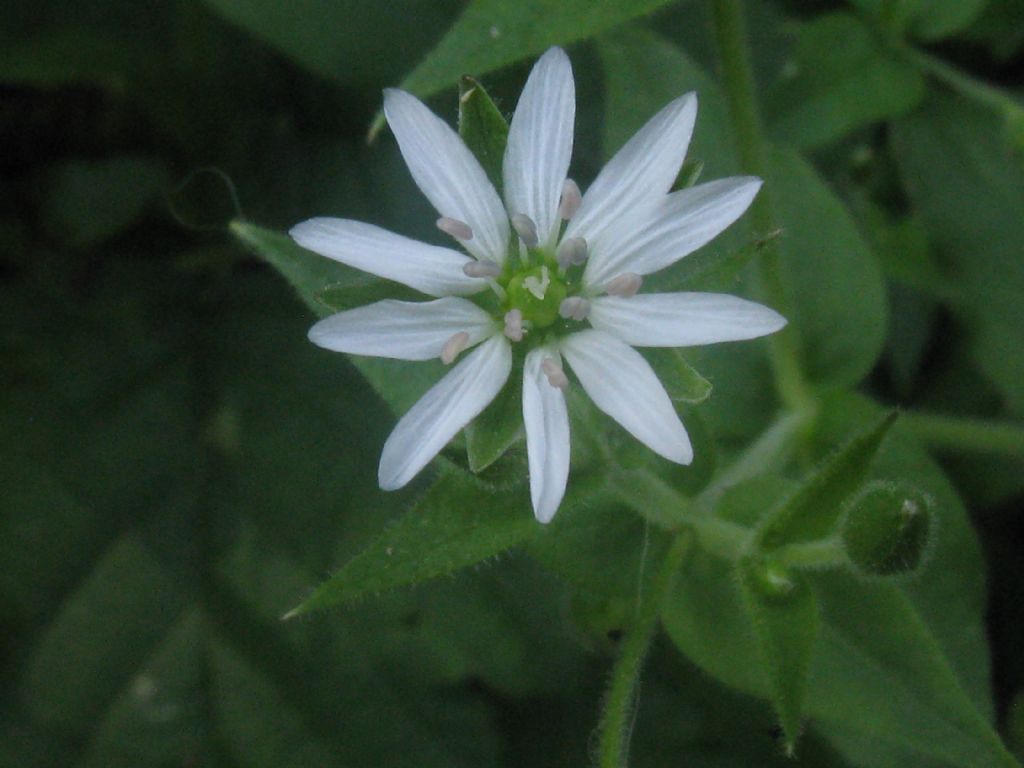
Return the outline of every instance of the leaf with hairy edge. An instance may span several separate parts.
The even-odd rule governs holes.
[[[422,97],[430,96],[453,84],[466,71],[479,76],[515,62],[538,55],[552,45],[566,45],[589,37],[667,5],[670,0],[473,0],[441,41],[403,81],[400,87]],[[372,137],[383,127],[383,117],[378,114],[370,131]]]
[[[921,577],[902,582],[866,580],[840,570],[809,572],[821,607],[820,632],[811,663],[805,709],[815,731],[826,736],[852,766],[936,765],[984,768],[1016,766],[993,728],[988,650],[984,629],[985,585],[980,547],[963,507],[951,485],[920,445],[897,424],[881,447],[870,470],[871,479],[901,477],[935,498],[936,537]],[[693,555],[662,615],[670,639],[705,672],[733,687],[766,699],[772,697],[765,670],[750,661],[760,653],[732,564],[700,550]],[[833,444],[882,414],[877,406],[847,392],[830,395],[816,427],[815,444]],[[754,518],[764,494],[753,494],[748,500]]]
[[[832,534],[839,521],[843,502],[858,489],[866,476],[871,462],[898,414],[893,412],[886,415],[868,430],[855,437],[838,450],[787,499],[767,515],[758,531],[757,542],[761,549],[772,550],[794,542],[822,539]]]
[[[765,104],[771,111],[769,123],[772,136],[781,142],[806,147],[819,146],[838,139],[858,128],[909,112],[924,96],[924,79],[911,64],[897,58],[865,23],[850,13],[830,13],[818,17],[799,28],[793,74],[788,77],[789,67]]]
[[[306,305],[321,318],[330,314],[334,311],[318,298],[325,289],[329,289],[332,302],[340,303],[342,291],[349,287],[358,292],[363,291],[368,284],[360,273],[300,247],[286,234],[263,228],[237,219],[230,226],[230,231],[240,243],[278,270],[292,286]]]
[[[537,522],[528,514],[529,500],[522,492],[491,492],[464,473],[449,472],[441,476],[412,509],[384,531],[382,535],[315,590],[309,598],[285,615],[285,619],[357,600],[367,595],[397,587],[410,585],[447,574],[495,556],[523,542],[537,530]]]
[[[243,244],[279,271],[292,286],[306,305],[320,318],[338,311],[385,298],[422,298],[404,286],[384,280],[378,280],[300,247],[286,235],[237,220],[230,225],[231,233]],[[352,357],[352,362],[394,411],[400,413],[412,406],[442,374],[442,364],[438,361],[409,365],[405,362],[382,358]]]
[[[805,577],[799,574],[791,574],[784,586],[785,594],[780,593],[778,584],[766,583],[762,564],[748,559],[739,566],[739,580],[745,608],[753,626],[762,663],[767,675],[771,698],[782,728],[787,755],[792,756],[801,733],[808,675],[819,628],[819,608],[813,592]]]
[[[497,190],[501,191],[503,187],[503,162],[509,127],[506,120],[480,82],[469,76],[463,76],[459,82],[459,134],[467,146],[478,160]]]

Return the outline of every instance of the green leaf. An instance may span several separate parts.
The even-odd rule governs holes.
[[[805,577],[794,573],[785,595],[772,594],[763,587],[763,564],[749,559],[739,565],[739,582],[750,621],[755,630],[760,657],[769,683],[772,701],[782,726],[787,754],[792,757],[802,730],[808,675],[819,627],[819,609],[814,594]]]
[[[541,54],[550,46],[565,45],[587,38],[668,4],[669,0],[532,0],[526,2],[511,2],[507,0],[473,0],[438,44],[402,82],[401,87],[424,98],[451,86],[463,74],[469,72],[478,77],[506,65]],[[376,133],[383,124],[383,117],[378,117],[370,134]]]
[[[372,543],[316,589],[310,597],[286,614],[288,618],[350,602],[387,589],[414,584],[444,575],[495,556],[521,543],[537,532],[538,525],[530,513],[529,500],[519,493],[491,492],[465,474],[452,471],[442,475],[410,511],[389,527]]]
[[[969,25],[981,12],[989,0],[848,0],[851,4],[877,17],[883,25],[897,31],[904,31],[923,40],[933,41],[947,37]]]
[[[273,0],[205,0],[206,4],[229,20],[280,51],[311,71],[343,83],[381,85],[396,81],[414,60],[425,54],[450,24],[457,7],[455,3],[432,0],[407,0],[399,13],[393,7],[354,0],[301,0],[300,4],[283,5]]]
[[[459,134],[484,169],[492,183],[499,192],[503,189],[503,162],[508,133],[508,123],[480,82],[467,75],[459,80]]]
[[[298,246],[289,236],[236,219],[230,226],[231,233],[243,245],[279,271],[297,292],[301,300],[320,318],[330,313],[328,306],[317,298],[328,289],[333,300],[338,302],[337,295],[347,288],[358,290],[366,284],[361,273]]]
[[[470,469],[473,473],[482,472],[503,456],[514,445],[522,439],[523,431],[521,377],[512,377],[492,403],[465,428],[467,458]]]
[[[788,318],[791,324],[799,328],[805,367],[812,378],[822,385],[856,384],[869,372],[882,351],[885,339],[887,306],[883,278],[873,255],[844,205],[806,160],[790,150],[770,153],[767,181],[783,232],[779,247],[783,281],[789,293],[793,316]]]
[[[287,235],[237,220],[230,225],[231,233],[244,245],[277,269],[292,286],[306,305],[320,318],[329,314],[336,308],[349,308],[364,299],[374,300],[389,296],[396,298],[411,298],[413,294],[408,288],[385,281],[372,279],[355,270],[301,248]],[[441,375],[443,367],[439,360],[410,364],[405,361],[376,358],[353,358],[353,363],[396,412],[403,412],[413,405]],[[387,290],[390,286],[394,287],[393,294]]]
[[[937,764],[982,768],[1015,766],[992,727],[988,650],[984,620],[985,588],[980,548],[963,508],[945,477],[920,447],[897,428],[875,458],[874,477],[901,477],[935,498],[937,542],[920,576],[900,584],[860,579],[838,570],[809,572],[821,603],[821,631],[810,669],[805,709],[816,730],[827,736],[851,763],[876,766]],[[663,617],[670,639],[702,669],[730,685],[764,698],[772,696],[765,671],[749,662],[758,655],[755,632],[734,573],[728,562],[698,551],[679,580]],[[832,443],[878,415],[878,408],[850,395],[836,395],[825,402],[816,442]]]
[[[770,133],[777,141],[805,147],[815,147],[833,141],[859,128],[909,112],[924,96],[924,79],[912,65],[895,57],[868,27],[856,17],[847,13],[831,13],[822,15],[799,27],[795,57],[783,71],[782,78],[765,101],[769,114]]]
[[[917,113],[893,124],[893,150],[912,201],[928,226],[937,250],[952,262],[961,301],[953,308],[973,335],[973,357],[1016,415],[1024,415],[1024,357],[1018,353],[1024,345],[1024,261],[1020,257],[1020,243],[1024,241],[1024,161],[1005,140],[1000,117],[961,99],[936,95]]]
[[[761,549],[771,550],[796,542],[824,539],[834,534],[840,520],[843,502],[860,487],[883,440],[895,421],[897,414],[893,412],[885,416],[837,450],[795,490],[793,494],[774,509],[765,517],[758,531],[758,544]]]
[[[183,598],[170,574],[137,539],[126,535],[111,546],[97,567],[64,604],[29,660],[24,677],[25,704],[34,717],[59,731],[82,734],[92,727],[92,720],[127,681],[125,674],[145,659],[162,636],[175,622],[184,606]]]
[[[635,514],[615,495],[605,490],[606,477],[590,477],[585,479],[576,478],[570,486],[570,493],[552,522],[540,529],[527,546],[527,553],[582,593],[603,600],[618,599],[634,600],[647,574],[647,566],[661,562],[670,537]]]

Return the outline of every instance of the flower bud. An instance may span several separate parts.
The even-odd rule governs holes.
[[[929,540],[932,501],[926,494],[911,486],[876,481],[866,486],[849,508],[840,534],[850,562],[859,570],[867,575],[888,576],[914,571],[920,566]]]

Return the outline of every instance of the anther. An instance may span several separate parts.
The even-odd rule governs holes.
[[[437,219],[436,224],[437,228],[443,232],[459,240],[469,240],[473,239],[473,232],[470,226],[466,223],[460,220],[445,216],[443,216]]]
[[[551,386],[560,389],[566,389],[569,384],[568,378],[560,364],[553,357],[546,357],[541,363],[541,369]]]
[[[517,342],[522,340],[524,334],[523,325],[522,312],[518,309],[512,309],[507,312],[504,317],[504,335],[512,341]]]
[[[470,336],[467,331],[461,331],[454,334],[447,340],[442,349],[440,357],[442,362],[446,365],[450,365],[457,357],[468,345]]]
[[[568,178],[564,181],[559,206],[559,215],[563,220],[567,220],[571,219],[578,209],[582,198],[580,190],[577,184],[572,179]]]
[[[528,216],[524,214],[515,214],[510,219],[511,224],[514,229],[525,246],[529,248],[537,246],[538,242],[538,236],[536,226],[532,219]]]
[[[581,237],[571,237],[562,241],[558,247],[556,254],[558,265],[564,269],[570,266],[577,266],[583,264],[588,257],[588,253],[586,240]]]
[[[628,272],[619,275],[611,280],[605,287],[605,290],[608,295],[620,297],[630,297],[635,295],[638,291],[642,284],[642,277],[635,273]]]
[[[559,307],[559,313],[562,318],[567,319],[571,319],[577,321],[581,321],[585,319],[589,313],[590,307],[590,301],[582,297],[576,296],[566,298],[562,301]]]
[[[496,263],[490,260],[483,259],[478,261],[469,261],[464,264],[463,269],[464,274],[470,277],[479,278],[488,278],[498,276],[501,272],[501,267]]]

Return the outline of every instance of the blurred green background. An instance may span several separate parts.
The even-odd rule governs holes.
[[[225,224],[239,217],[279,230],[314,215],[343,215],[437,242],[432,211],[414,186],[387,131],[367,144],[382,89],[406,78],[444,117],[454,119],[458,73],[479,74],[505,111],[511,112],[531,59],[551,43],[570,46],[579,100],[573,175],[584,183],[653,110],[682,91],[698,89],[702,108],[694,151],[711,179],[733,172],[706,3],[409,0],[405,2],[230,0],[2,0],[0,21],[0,766],[579,766],[587,763],[624,595],[592,580],[618,558],[617,529],[582,540],[578,567],[515,553],[445,580],[284,625],[277,619],[412,503],[420,486],[384,495],[375,483],[378,452],[396,417],[345,357],[315,349],[304,337],[312,319],[281,278],[231,240]],[[1007,421],[1008,437],[1000,447],[922,429],[966,502],[986,553],[994,715],[1011,745],[1023,746],[1024,627],[1021,439],[1013,430],[1024,413],[1024,120],[1024,8],[1019,0],[751,0],[747,5],[765,129],[784,152],[776,162],[780,214],[792,236],[794,322],[808,329],[807,366],[821,386],[856,386],[876,399],[908,410]],[[781,764],[770,706],[724,687],[659,641],[644,677],[633,745],[635,765],[741,766]],[[728,449],[752,439],[773,413],[763,347],[708,352],[695,361],[717,386],[701,422]],[[803,765],[897,765],[828,738],[811,724],[800,753]],[[752,236],[741,228],[716,247],[739,247]]]

